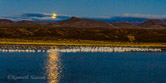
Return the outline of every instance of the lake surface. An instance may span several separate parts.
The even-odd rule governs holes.
[[[166,81],[166,52],[124,52],[122,51],[118,52],[106,51],[102,51],[96,52],[99,50],[93,51],[79,51],[76,48],[77,51],[70,50],[66,51],[62,50],[51,50],[42,52],[38,52],[34,51],[33,52],[13,51],[0,51],[0,83],[165,83]]]

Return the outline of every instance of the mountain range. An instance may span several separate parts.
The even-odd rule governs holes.
[[[147,20],[149,19],[143,19],[139,21],[137,20],[134,21],[133,19],[135,18],[130,18],[134,23],[132,24],[131,22],[121,21],[110,23],[106,22],[106,20],[102,21],[102,19],[98,20],[100,19],[90,20],[92,19],[82,18],[73,17],[69,18],[69,19],[56,22],[48,22],[36,21],[24,20],[16,22],[12,21],[13,20],[4,19],[0,19],[0,27],[15,27],[13,26],[18,27],[66,27],[83,28],[110,28],[112,29],[117,28],[121,28],[126,29],[124,28],[137,29],[166,29],[166,22],[165,22],[162,20],[153,19]],[[140,24],[140,21],[144,21],[142,22]],[[134,24],[137,22],[138,22],[138,24]]]

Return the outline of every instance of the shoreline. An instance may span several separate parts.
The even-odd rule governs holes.
[[[46,40],[47,41],[41,40],[20,40],[22,39],[18,40],[14,40],[13,42],[13,39],[8,39],[4,40],[0,39],[0,44],[2,45],[7,44],[11,44],[26,45],[50,45],[61,46],[65,45],[72,46],[78,45],[79,46],[110,46],[125,47],[166,47],[166,43],[136,43],[132,42],[134,43],[128,42],[118,42],[102,41],[86,40],[78,40],[80,41],[76,40],[64,40],[58,41],[60,40],[55,41],[54,39],[54,41]]]

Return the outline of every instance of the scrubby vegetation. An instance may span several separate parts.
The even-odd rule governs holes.
[[[120,42],[139,42],[156,43],[166,43],[166,30],[164,29],[118,29],[100,28],[67,28],[63,27],[59,28],[49,27],[0,27],[0,38],[2,39],[6,38],[7,39],[13,38],[11,39],[21,39],[38,40],[62,40],[67,39],[82,40],[92,40],[103,41]]]

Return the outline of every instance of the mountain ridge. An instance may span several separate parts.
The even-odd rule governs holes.
[[[84,19],[76,17],[71,17],[71,18],[66,20],[55,22],[50,22],[36,21],[26,20],[22,20],[17,22],[11,21],[13,20],[4,19],[0,19],[0,27],[6,27],[4,26],[10,27],[14,27],[12,26],[18,27],[16,26],[21,27],[19,26],[24,27],[68,27],[73,28],[71,27],[76,28],[110,28],[112,29],[117,28],[121,28],[125,29],[129,28],[134,29],[166,29],[166,22],[165,22],[162,20],[155,19],[147,20],[137,25],[136,24],[132,24],[127,22],[121,22],[111,23],[107,23],[102,21],[98,21],[89,19]]]

